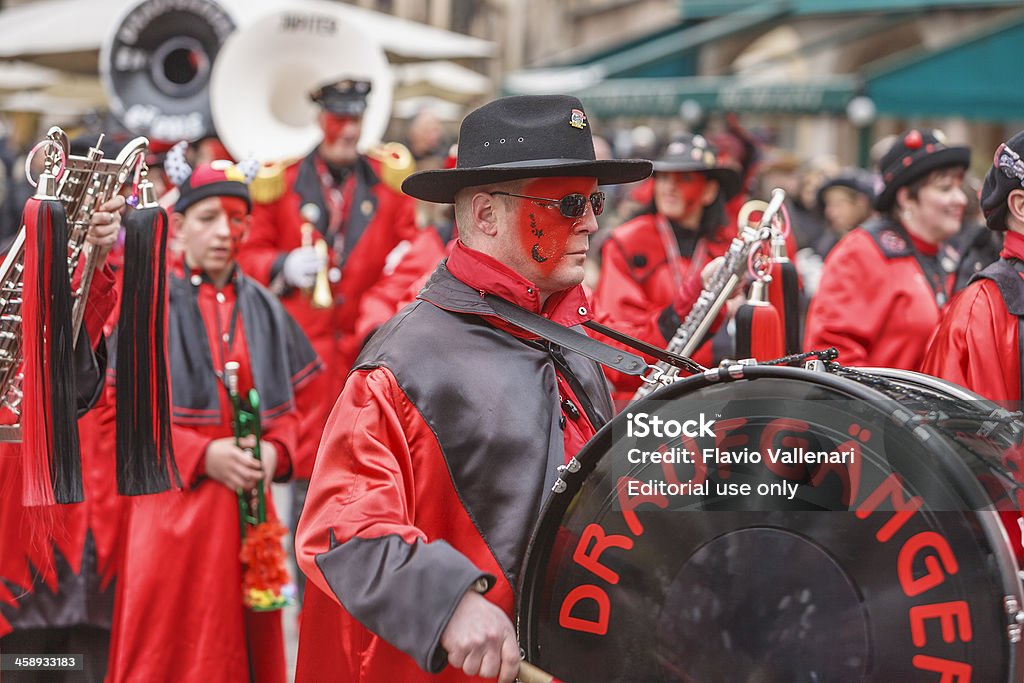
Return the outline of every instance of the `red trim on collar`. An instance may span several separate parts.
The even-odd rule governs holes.
[[[906,232],[914,246],[920,253],[926,256],[932,257],[938,254],[940,245],[936,243],[931,243],[919,238],[907,230]]]
[[[552,294],[541,309],[536,286],[511,268],[484,253],[471,249],[458,239],[447,260],[447,268],[454,277],[475,290],[492,294],[565,326],[577,325],[591,318],[591,308],[581,284]]]
[[[1024,260],[1024,234],[1019,233],[1012,231],[1005,232],[1004,245],[1000,255],[1002,258],[1012,258]]]

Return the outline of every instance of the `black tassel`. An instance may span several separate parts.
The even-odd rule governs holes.
[[[170,424],[170,397],[166,353],[167,329],[167,295],[166,272],[167,214],[160,206],[144,202],[126,218],[124,281],[116,345],[116,458],[118,491],[123,495],[139,495],[157,493],[168,490],[172,484],[181,485],[173,454]]]
[[[785,355],[798,354],[802,352],[802,337],[800,323],[799,277],[795,266],[788,258],[785,239],[781,235],[773,236],[772,247],[773,259],[770,273],[772,277],[769,299],[778,312],[783,324],[785,348]]]

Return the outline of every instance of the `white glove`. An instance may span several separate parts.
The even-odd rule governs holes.
[[[313,286],[318,272],[322,266],[322,259],[313,246],[304,246],[291,251],[286,257],[283,264],[282,273],[284,280],[289,286],[301,288],[309,288]]]

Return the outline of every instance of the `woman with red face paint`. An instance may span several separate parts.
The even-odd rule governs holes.
[[[716,149],[700,135],[687,135],[668,146],[661,158],[654,162],[654,199],[649,211],[615,229],[602,248],[601,274],[593,297],[597,321],[664,348],[702,291],[702,270],[715,258],[726,253],[736,228],[725,224],[724,203],[740,190],[740,176],[735,170],[720,163]],[[617,399],[629,399],[641,383],[638,378],[609,371]],[[712,363],[711,343],[706,343],[695,353],[695,360],[705,365]]]
[[[963,146],[948,146],[941,130],[911,129],[898,138],[878,163],[883,185],[873,202],[880,215],[846,234],[826,258],[817,292],[808,310],[804,347],[807,351],[835,346],[840,354],[837,362],[853,366],[874,366],[918,370],[928,341],[938,324],[952,291],[957,263],[956,251],[944,243],[959,232],[967,200],[963,187],[964,173],[970,162],[970,148]]]
[[[530,533],[558,471],[613,414],[602,368],[572,345],[595,344],[579,327],[592,316],[582,285],[586,255],[605,201],[598,185],[632,182],[650,175],[650,161],[596,159],[588,119],[578,98],[554,95],[503,98],[471,112],[462,123],[456,168],[416,172],[403,182],[405,193],[428,202],[454,203],[460,238],[413,303],[385,324],[368,340],[331,414],[317,458],[296,540],[299,563],[308,578],[302,616],[296,680],[466,682],[488,679],[511,683],[519,667],[519,649],[512,621],[514,593]],[[624,357],[618,349],[601,346],[605,360]]]
[[[319,361],[304,334],[273,295],[239,271],[236,262],[238,246],[249,224],[250,202],[245,175],[231,163],[220,161],[198,167],[182,185],[170,224],[184,250],[183,259],[169,278],[168,349],[173,408],[171,430],[175,460],[184,488],[131,501],[115,607],[109,681],[286,681],[280,611],[255,613],[243,607],[240,524],[236,489],[247,490],[289,477],[298,435],[295,392],[319,371]],[[239,362],[239,391],[244,395],[254,386],[261,396],[262,463],[251,456],[253,436],[236,447],[232,423],[233,411],[222,376],[226,362]]]

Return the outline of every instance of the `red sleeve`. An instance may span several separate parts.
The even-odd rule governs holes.
[[[1019,401],[1021,397],[1017,318],[1008,313],[997,285],[988,279],[969,285],[953,300],[927,350],[921,368],[922,372],[951,381],[994,401]]]
[[[274,480],[286,480],[291,476],[292,464],[297,447],[300,420],[298,414],[293,410],[276,418],[273,422],[269,424],[263,436],[263,440],[273,443],[277,451],[278,455],[274,476]]]
[[[423,670],[435,672],[444,667],[445,659],[438,642],[445,625],[464,594],[478,579],[489,577],[445,540],[433,540],[415,523],[416,487],[412,443],[427,449],[422,440],[433,438],[428,429],[419,432],[412,426],[416,411],[386,368],[378,368],[351,373],[327,423],[297,532],[296,553],[300,568],[316,586],[372,631],[414,658]],[[411,605],[415,605],[415,618],[410,618]]]
[[[839,352],[838,362],[844,365],[862,365],[866,363],[880,336],[894,303],[885,284],[886,272],[885,259],[866,232],[858,229],[845,236],[828,256],[824,265],[819,288],[811,302],[807,315],[804,350],[821,350],[834,346]]]
[[[175,462],[184,487],[191,488],[198,484],[201,477],[205,475],[205,450],[213,438],[194,429],[171,423],[171,431]]]
[[[109,265],[105,264],[95,270],[89,291],[83,318],[83,324],[91,344],[94,348],[103,337],[105,324],[114,309],[118,299],[115,276]]]
[[[398,406],[394,402],[392,392],[397,389],[389,371],[380,368],[351,374],[327,422],[319,451],[326,457],[318,457],[306,499],[306,512],[298,531],[298,560],[301,567],[319,583],[314,557],[332,547],[327,532],[333,529],[335,538],[342,539],[357,536],[375,537],[397,532],[407,542],[427,538],[412,522],[413,494],[413,477],[411,456]],[[330,595],[331,589],[325,583],[320,587]]]
[[[282,223],[281,215],[291,200],[289,191],[279,199],[267,204],[253,203],[251,223],[249,231],[243,243],[238,257],[244,272],[264,285],[269,285],[276,262],[284,257],[289,250],[284,247],[280,240],[286,232],[284,228],[287,223]]]

